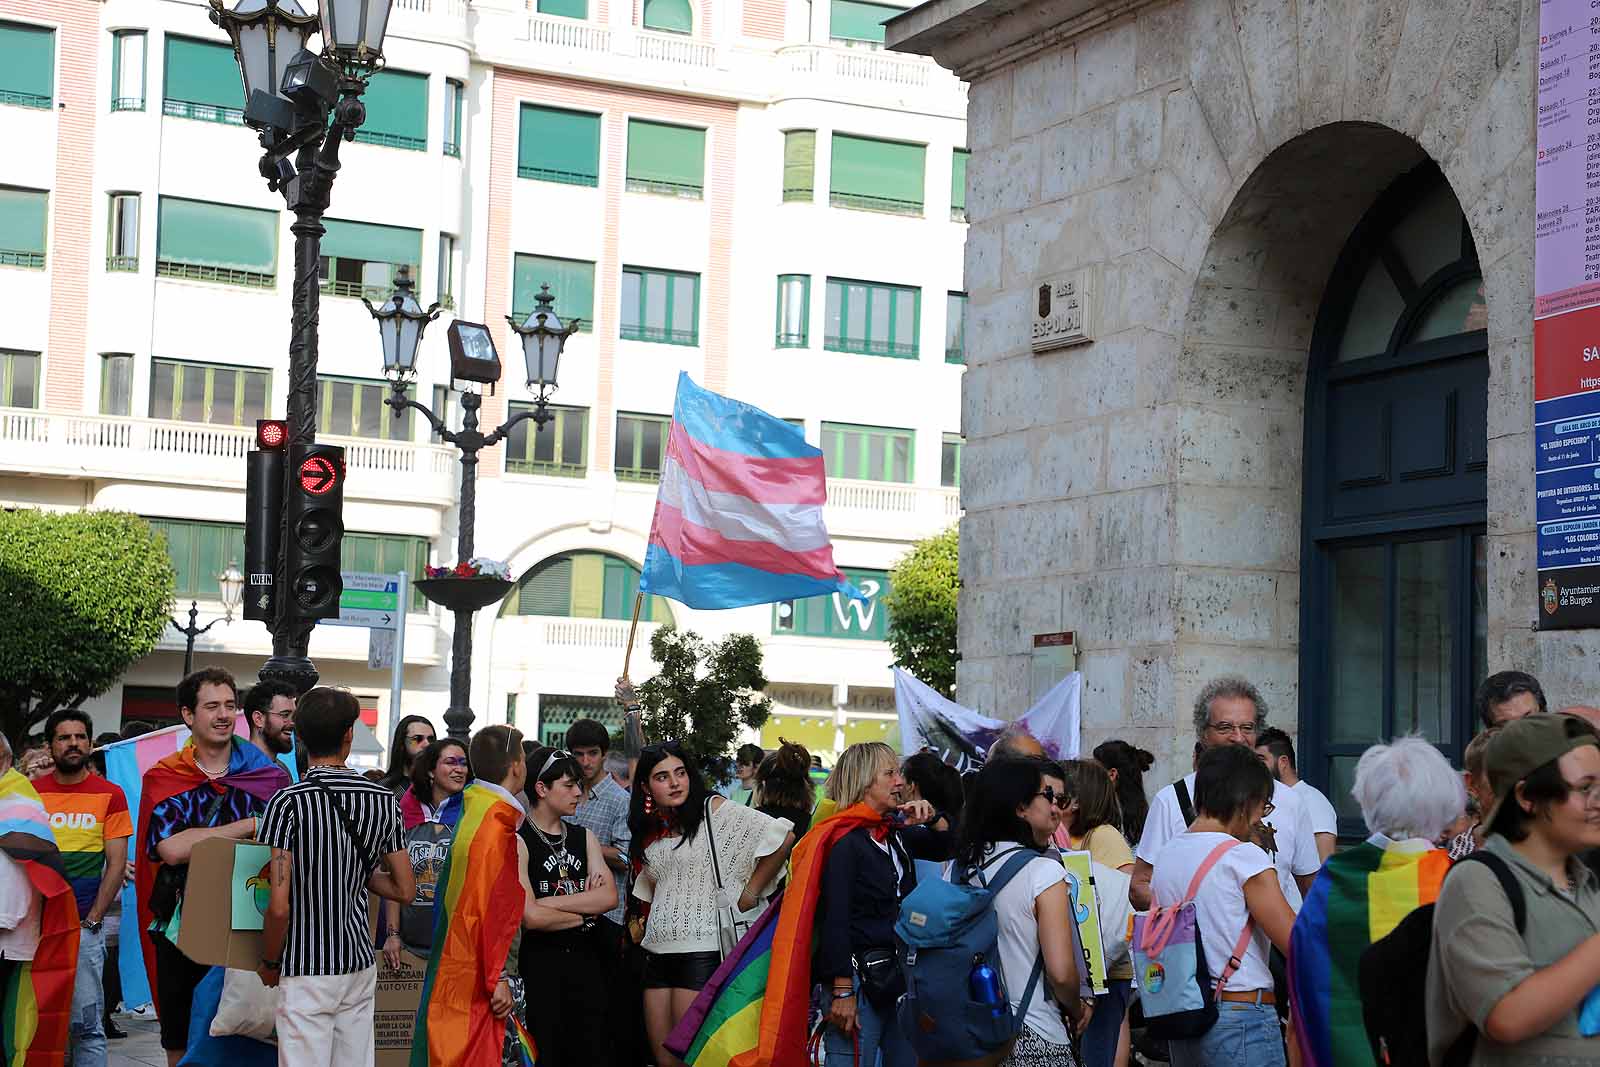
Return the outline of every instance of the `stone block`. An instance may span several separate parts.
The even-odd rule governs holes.
[[[1521,433],[1503,435],[1488,441],[1487,502],[1487,529],[1492,534],[1525,532],[1534,528],[1535,504],[1534,443],[1531,424]]]
[[[970,83],[968,90],[967,143],[973,153],[1007,144],[1012,138],[1011,115],[1013,96],[1012,72],[1010,68],[1004,68]]]
[[[1435,93],[1447,53],[1461,32],[1471,32],[1472,28],[1466,19],[1472,0],[1436,0],[1430,3],[1410,4],[1406,9],[1397,54],[1404,58],[1390,67],[1387,93],[1378,116],[1388,126],[1413,137],[1420,131],[1422,118]]]
[[[1064,423],[1043,426],[1029,431],[1031,460],[1035,480],[1032,498],[1061,499],[1099,492],[1105,487],[1106,443],[1108,424],[1104,419],[1086,422]]]
[[[1195,92],[1191,87],[1167,92],[1164,105],[1163,144],[1163,164],[1184,186],[1191,198],[1207,219],[1214,222],[1221,218],[1233,185],[1231,173]]]
[[[975,151],[969,160],[967,206],[971,219],[980,222],[1025,210],[1038,202],[1040,193],[1040,144],[1037,138],[1027,137],[1016,139],[994,148]]]
[[[1129,656],[1127,691],[1127,703],[1124,710],[1124,722],[1173,726],[1175,709],[1174,680],[1174,650],[1172,646],[1149,646],[1131,650]]]
[[[1093,503],[1098,497],[1067,500],[1051,500],[1009,507],[988,513],[996,520],[987,527],[990,536],[998,538],[990,551],[993,566],[988,573],[1000,582],[1087,571],[1094,567],[1094,534],[1091,515]]]
[[[1595,699],[1594,664],[1600,645],[1593,630],[1556,630],[1537,632],[1538,664],[1536,672],[1552,711],[1571,705],[1592,705]]]
[[[1003,235],[1006,224],[997,220],[969,226],[964,251],[964,284],[969,295],[997,289],[1003,284]]]
[[[1079,652],[1077,668],[1083,675],[1080,706],[1081,726],[1085,729],[1113,729],[1127,721],[1127,687],[1129,671],[1129,653],[1121,648]]]
[[[1277,574],[1176,567],[1178,640],[1193,639],[1212,644],[1289,644],[1277,630],[1277,584],[1288,576]]]
[[[1303,428],[1299,413],[1268,409],[1252,410],[1244,407],[1206,408],[1186,405],[1179,408],[1176,478],[1183,485],[1206,485],[1298,491],[1301,485]]]
[[[980,710],[994,707],[993,686],[994,662],[989,658],[978,658],[966,653],[963,643],[963,656],[957,665],[957,700],[965,706]],[[961,609],[965,610],[964,602]]]
[[[1277,617],[1275,633],[1277,642],[1286,647],[1298,647],[1300,631],[1302,578],[1300,574],[1285,573],[1279,576],[1276,588],[1276,607]]]
[[[1140,12],[1137,21],[1136,68],[1137,90],[1142,91],[1178,81],[1185,74],[1184,39],[1184,13],[1182,4],[1174,2],[1147,7]]]
[[[1519,49],[1507,60],[1479,106],[1469,116],[1456,150],[1440,164],[1462,204],[1472,203],[1486,193],[1491,182],[1513,166],[1525,167],[1531,177],[1535,137],[1534,118],[1532,104],[1536,94],[1536,63]]]
[[[986,391],[985,408],[981,413],[987,433],[1006,433],[1015,432],[1054,421],[1056,417],[1043,403],[1041,378],[1044,373],[1037,357],[1026,352],[995,362],[989,369],[985,384]]]
[[[1121,21],[1084,37],[1078,42],[1076,62],[1077,108],[1080,113],[1089,112],[1107,102],[1120,99],[1137,91],[1137,25],[1132,19]]]
[[[1029,286],[1039,278],[1100,263],[1149,246],[1148,178],[1137,178],[1115,182],[1016,216],[1007,228],[1008,284]]]
[[[973,368],[1009,355],[1029,351],[1032,318],[1028,301],[1030,293],[1020,289],[1008,289],[985,294],[971,295],[967,311],[967,374],[971,374]],[[981,432],[982,422],[969,420],[966,424]]]
[[[997,675],[994,688],[995,707],[987,714],[1008,721],[1017,719],[1028,710],[1032,703],[1030,689],[1030,655],[1015,653],[1005,657],[997,666]]]
[[[1535,191],[1533,167],[1513,165],[1489,181],[1480,197],[1463,205],[1480,262],[1494,263],[1510,253],[1532,259],[1534,246]]]
[[[1224,674],[1242,675],[1258,688],[1267,707],[1267,723],[1294,733],[1298,728],[1298,697],[1299,661],[1297,651],[1210,644],[1182,640],[1177,647],[1175,674],[1176,698],[1187,712],[1181,726],[1186,742],[1193,737],[1192,703],[1207,682]]]
[[[1069,576],[1061,579],[1064,597],[1060,618],[1071,621],[1068,627],[1090,636],[1086,640],[1112,646],[1169,642],[1174,639],[1173,582],[1172,568],[1133,568]]]
[[[1035,491],[1032,481],[1033,465],[1027,438],[1023,433],[990,437],[968,438],[963,453],[963,503],[965,507],[979,509],[1023,502],[1033,497]]]
[[[1342,118],[1352,121],[1376,121],[1387,93],[1391,66],[1400,55],[1398,45],[1403,30],[1407,8],[1406,0],[1353,0],[1350,10],[1349,42]]]
[[[1171,562],[1172,510],[1172,492],[1169,486],[1153,486],[1094,495],[1085,502],[1090,543],[1093,547],[1092,568],[1103,569],[1143,566],[1163,566]]]
[[[1193,274],[1200,270],[1211,233],[1210,225],[1179,179],[1165,168],[1156,172],[1150,180],[1148,211],[1149,243],[1156,251],[1182,271]]]
[[[1352,5],[1360,5],[1361,0],[1297,0],[1300,109],[1305,128],[1310,129],[1340,120],[1343,116],[1344,94],[1350,51],[1349,37]]]
[[[1437,85],[1426,102],[1425,116],[1417,139],[1433,158],[1440,159],[1449,155],[1501,69],[1503,59],[1508,59],[1518,51],[1520,0],[1474,0],[1474,4],[1446,59]]]
[[[1111,491],[1170,484],[1174,476],[1177,408],[1171,405],[1130,412],[1117,419],[1109,435],[1107,452],[1106,485]]]
[[[1182,353],[1182,345],[1178,338],[1172,334],[1151,329],[1132,331],[1138,335],[1138,346],[1133,365],[1136,369],[1134,405],[1148,409],[1173,400],[1173,384],[1178,376]]]
[[[1237,488],[1193,487],[1180,485],[1176,488],[1174,559],[1181,564],[1297,572],[1301,529],[1301,495],[1299,490],[1261,490]]]
[[[1266,152],[1251,97],[1237,30],[1229,0],[1190,0],[1186,7],[1188,14],[1187,37],[1190,82],[1221,153],[1232,175],[1248,175]]]
[[[1160,159],[1164,105],[1164,92],[1155,90],[1116,103],[1115,132],[1116,176],[1129,177],[1153,168]]]
[[[1038,399],[1056,420],[1067,421],[1095,417],[1129,409],[1137,405],[1137,388],[1140,371],[1139,354],[1143,331],[1129,330],[1101,337],[1088,346],[1052,351],[1035,356],[1044,375],[1044,391]]]
[[[1081,116],[1067,123],[1052,127],[1039,134],[1041,175],[1037,194],[1046,201],[1072,196],[1111,181],[1115,174],[1116,109],[1104,108]]]
[[[1012,76],[1012,137],[1018,137],[1030,135],[1067,120],[1076,114],[1075,52],[1070,48],[1055,48],[1029,58],[1016,66]]]
[[[1536,535],[1531,529],[1523,532],[1487,535],[1484,548],[1487,573],[1487,616],[1504,627],[1526,631],[1536,626],[1539,614]]]
[[[1533,419],[1533,374],[1531,338],[1515,338],[1491,344],[1488,352],[1489,368],[1487,431],[1489,439],[1527,432]]]
[[[1001,518],[998,509],[982,509],[968,508],[959,523],[958,552],[958,572],[963,583],[978,587],[997,580],[998,544],[995,534],[997,523]]]
[[[1320,310],[1323,287],[1319,284],[1311,290],[1285,294],[1280,302],[1277,328],[1274,338],[1276,344],[1308,355],[1315,327],[1316,317]]]
[[[1274,147],[1288,141],[1306,128],[1301,118],[1297,4],[1287,4],[1279,0],[1233,0],[1234,22],[1256,120],[1266,145]]]
[[[1488,305],[1488,337],[1491,345],[1511,339],[1531,338],[1533,326],[1530,313],[1533,304],[1534,280],[1532,259],[1513,252],[1483,267],[1485,297]]]
[[[1185,337],[1196,341],[1277,349],[1275,344],[1281,295],[1256,289],[1221,285],[1202,281],[1195,285],[1187,316]]]
[[[1182,357],[1176,369],[1173,399],[1211,405],[1236,405],[1299,414],[1303,408],[1307,358],[1302,351],[1204,343],[1192,340],[1184,345]]]
[[[1100,294],[1097,328],[1109,333],[1137,326],[1142,326],[1175,336],[1180,330],[1184,311],[1189,301],[1193,278],[1153,251],[1143,250],[1119,257],[1102,268],[1099,276]]]

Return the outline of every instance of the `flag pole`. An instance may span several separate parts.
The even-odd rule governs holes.
[[[640,590],[636,595],[632,615],[632,619],[626,645],[622,677],[625,681],[629,679],[629,667],[640,615],[643,594]]]

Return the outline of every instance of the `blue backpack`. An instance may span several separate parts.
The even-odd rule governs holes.
[[[981,870],[976,873],[981,885],[966,885],[952,864],[949,881],[934,879],[920,882],[901,904],[896,930],[907,990],[898,1003],[897,1022],[922,1064],[994,1060],[1009,1052],[1043,972],[1042,955],[1035,963],[1016,1012],[1003,991],[999,1008],[970,999],[969,976],[980,956],[999,972],[998,923],[994,908],[995,896],[1030,862],[1044,853],[1019,847],[992,878],[984,880]]]

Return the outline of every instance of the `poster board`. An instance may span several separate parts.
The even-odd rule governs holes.
[[[186,891],[182,902],[178,947],[183,954],[196,963],[222,966],[254,971],[259,967],[262,956],[261,924],[245,929],[235,929],[233,885],[235,869],[247,870],[264,846],[256,842],[210,837],[197,843],[192,851],[186,885],[192,890],[201,887],[231,887],[229,892]]]
[[[1062,861],[1066,869],[1070,902],[1093,992],[1097,995],[1108,992],[1106,962],[1100,927],[1100,911],[1091,864],[1091,854],[1087,851],[1069,851],[1062,853]]]

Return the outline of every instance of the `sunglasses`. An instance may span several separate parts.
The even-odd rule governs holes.
[[[1050,786],[1044,786],[1036,796],[1041,796],[1060,810],[1067,810],[1072,802],[1072,797],[1064,792],[1059,794]]]
[[[548,756],[539,774],[535,776],[535,780],[542,780],[545,775],[558,760],[565,759],[571,759],[571,754],[564,750],[556,749]]]

